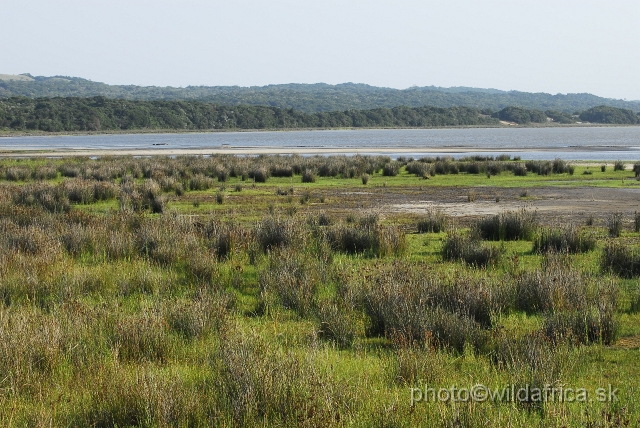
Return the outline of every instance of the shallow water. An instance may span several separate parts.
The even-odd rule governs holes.
[[[330,149],[352,149],[361,153],[363,148],[373,155],[379,149],[404,148],[403,153],[386,151],[385,155],[398,156],[450,155],[457,157],[472,154],[497,154],[518,151],[520,156],[527,159],[552,159],[556,157],[573,160],[640,160],[640,126],[632,127],[575,127],[541,128],[485,128],[439,129],[296,131],[276,132],[227,132],[172,134],[134,134],[66,136],[12,137],[0,138],[0,150],[90,149],[94,150],[141,149],[186,149],[227,148],[231,149],[250,148],[285,148],[294,153],[296,149],[322,148],[324,154],[330,154]],[[415,149],[406,154],[406,148]],[[438,154],[429,150],[438,149]],[[448,153],[441,153],[444,148]]]

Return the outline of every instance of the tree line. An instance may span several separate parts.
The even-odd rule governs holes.
[[[497,112],[467,107],[402,107],[308,113],[275,107],[246,105],[234,106],[223,106],[197,101],[148,101],[113,99],[101,97],[36,98],[16,97],[0,100],[0,130],[60,132],[170,129],[174,130],[247,129],[339,128],[344,127],[424,127],[485,126],[498,125],[500,120],[521,124],[546,122],[554,113],[509,106]],[[638,116],[630,110],[602,106],[587,110],[578,116],[556,112],[555,118],[564,118],[568,123],[580,120],[601,123],[638,123]]]
[[[431,86],[402,89],[384,88],[360,84],[348,83],[335,85],[321,84],[289,84],[248,87],[228,86],[148,87],[129,85],[109,85],[80,78],[62,76],[48,77],[28,75],[32,81],[0,80],[0,98],[23,96],[31,98],[51,97],[88,97],[101,96],[134,100],[163,100],[167,101],[196,100],[218,105],[256,105],[293,109],[308,113],[354,110],[368,110],[401,106],[415,107],[430,106],[445,108],[460,106],[497,111],[510,106],[520,106],[524,108],[543,111],[550,110],[568,113],[580,112],[593,107],[603,105],[640,111],[640,101],[627,101],[604,98],[589,94],[560,94],[532,93],[463,87],[446,88]]]

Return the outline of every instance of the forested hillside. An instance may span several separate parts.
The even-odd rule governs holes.
[[[0,100],[0,129],[21,130],[38,130],[47,132],[155,129],[197,130],[212,129],[282,129],[305,128],[370,127],[429,127],[487,125],[498,124],[497,119],[485,115],[476,109],[464,107],[441,108],[431,107],[414,108],[402,107],[313,113],[309,114],[290,109],[259,106],[221,106],[195,101],[134,101],[101,97],[83,98],[44,98],[32,99],[23,97]]]
[[[288,84],[257,87],[219,86],[214,87],[194,86],[183,88],[109,85],[80,78],[63,76],[45,77],[28,75],[33,80],[0,80],[0,99],[21,96],[32,98],[47,97],[92,97],[97,96],[141,100],[196,100],[221,105],[256,105],[293,109],[308,113],[348,110],[352,109],[365,110],[400,106],[421,107],[426,105],[445,108],[461,106],[497,111],[509,106],[515,106],[542,111],[551,110],[567,113],[580,112],[593,107],[602,105],[640,111],[640,101],[631,102],[604,98],[589,94],[560,94],[532,93],[461,87],[450,88],[432,87],[414,87],[402,90],[349,83],[336,85],[320,84]]]
[[[428,127],[483,126],[499,125],[501,120],[521,124],[552,122],[548,118],[556,117],[560,123],[574,123],[579,117],[575,115],[565,115],[551,111],[546,112],[515,107],[507,107],[497,112],[466,107],[402,107],[310,113],[306,113],[295,110],[261,106],[223,106],[197,101],[148,101],[113,99],[102,97],[80,98],[38,98],[14,97],[0,101],[0,129],[19,131],[34,131],[57,132],[173,129],[178,130],[333,128],[350,127],[370,127],[375,128],[398,127]],[[638,124],[638,115],[629,110],[600,106],[583,112],[579,119],[596,123],[621,124]]]

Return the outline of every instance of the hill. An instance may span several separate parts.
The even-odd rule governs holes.
[[[0,74],[0,99],[20,96],[32,98],[57,97],[90,97],[99,96],[137,100],[163,100],[167,101],[194,100],[221,105],[255,105],[293,109],[307,113],[341,111],[353,109],[364,110],[402,106],[413,107],[431,106],[445,108],[461,106],[496,111],[511,106],[544,111],[550,110],[574,114],[601,105],[640,112],[640,101],[627,101],[604,98],[589,94],[550,94],[463,87],[445,88],[432,86],[426,87],[413,87],[403,90],[350,83],[335,85],[319,84],[289,84],[247,87],[229,86],[189,86],[185,88],[125,85],[110,85],[81,78],[64,76],[47,77],[26,75],[20,75],[27,80],[6,80]]]

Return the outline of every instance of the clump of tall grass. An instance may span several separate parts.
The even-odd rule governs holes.
[[[6,180],[11,181],[26,181],[30,179],[32,172],[31,168],[24,166],[15,166],[7,168],[5,172],[5,176]]]
[[[254,233],[257,239],[258,244],[263,251],[267,251],[279,247],[288,246],[296,242],[301,238],[300,231],[294,219],[290,218],[282,218],[270,216],[264,219],[257,224],[254,229]]]
[[[482,327],[491,324],[491,317],[498,314],[506,307],[507,293],[499,292],[491,285],[482,286],[480,281],[458,277],[452,280],[424,272],[416,266],[405,262],[394,262],[391,266],[380,269],[360,286],[361,301],[368,318],[368,334],[391,336],[399,334],[404,336],[409,343],[424,341],[425,337],[432,336],[435,344],[461,351],[468,344],[480,349],[488,339]]]
[[[220,348],[211,362],[217,374],[216,388],[219,394],[222,410],[233,426],[275,425],[292,426],[298,425],[302,421],[310,426],[327,426],[349,414],[353,399],[349,388],[320,373],[311,360],[300,357],[293,353],[278,349],[255,335],[236,333],[222,336]]]
[[[619,160],[614,162],[614,171],[624,171],[625,169],[625,164],[621,161]]]
[[[197,174],[189,179],[188,186],[189,190],[194,191],[200,191],[207,190],[214,187],[214,181],[212,178],[205,176],[201,174]]]
[[[542,390],[560,381],[570,374],[575,363],[575,353],[570,346],[563,344],[554,344],[544,333],[538,332],[529,333],[517,338],[504,332],[500,332],[493,338],[492,362],[499,368],[507,371],[511,382],[517,392],[521,388],[538,388]],[[518,405],[528,410],[541,410],[545,404],[542,400],[537,400],[531,396],[512,397]]]
[[[358,314],[348,302],[332,301],[322,301],[319,305],[317,312],[320,324],[319,327],[319,337],[334,342],[338,348],[345,349],[351,347],[358,336],[362,334],[364,327]]]
[[[416,161],[412,161],[414,162],[410,162],[406,165],[406,169],[409,174],[413,174],[417,177],[423,177],[428,174],[430,169],[429,165],[424,162]]]
[[[36,167],[33,172],[32,175],[35,180],[52,180],[58,178],[58,171],[56,167],[52,165],[48,164],[49,165],[41,165]]]
[[[532,240],[538,227],[537,213],[533,212],[524,209],[516,212],[508,212],[493,216],[486,217],[477,221],[473,227],[475,233],[484,239],[489,240],[504,240],[508,241],[519,240]]]
[[[0,371],[4,377],[4,390],[18,396],[32,392],[36,394],[37,386],[46,381],[54,370],[64,362],[64,333],[58,319],[51,315],[46,315],[34,308],[8,308],[0,307]]]
[[[447,358],[447,354],[437,348],[433,343],[433,338],[431,334],[427,334],[425,338],[421,341],[413,340],[400,333],[396,333],[391,335],[390,339],[394,348],[393,358],[391,360],[391,370],[394,381],[399,384],[409,386],[429,384],[435,383],[444,376],[446,370]]]
[[[483,267],[496,264],[499,260],[501,256],[501,250],[483,243],[479,237],[474,233],[468,235],[464,235],[456,231],[450,231],[442,244],[441,255],[442,259],[446,261],[462,261],[472,266]]]
[[[569,164],[565,161],[561,159],[557,158],[553,161],[553,172],[557,174],[566,173],[570,173],[568,174],[573,175],[575,168],[574,166]]]
[[[604,248],[600,263],[601,269],[604,273],[609,271],[624,278],[631,278],[640,276],[640,252],[636,249],[631,249],[627,246],[619,242],[610,242]]]
[[[525,164],[527,170],[540,175],[550,175],[553,171],[553,164],[549,161],[526,161]]]
[[[249,171],[248,173],[248,177],[254,180],[254,182],[259,183],[265,183],[269,177],[270,173],[267,169],[263,167],[264,168],[255,168]]]
[[[123,181],[121,188],[119,199],[121,210],[137,212],[151,211],[153,213],[162,213],[166,207],[166,197],[161,194],[161,188],[155,180],[148,179],[141,185],[136,185],[128,181]]]
[[[283,307],[294,310],[303,316],[309,314],[315,306],[315,295],[321,279],[323,266],[306,254],[291,250],[281,249],[270,253],[268,266],[260,271],[259,277],[262,299],[265,303],[272,301],[271,296],[275,298]]]
[[[418,233],[437,233],[445,231],[448,225],[449,221],[449,217],[440,210],[429,209],[427,212],[426,217],[422,219],[418,222],[417,227]]]
[[[324,232],[324,236],[327,241],[334,251],[338,251],[350,254],[363,254],[367,256],[383,257],[392,255],[399,256],[403,254],[406,250],[406,237],[403,231],[397,227],[380,225],[377,215],[371,215],[358,218],[354,218],[351,223],[335,225]]]
[[[98,182],[91,180],[74,179],[70,180],[65,180],[63,186],[68,195],[70,202],[82,204],[90,204],[99,201],[104,201],[113,199],[117,196],[118,188],[113,183],[105,182]]]
[[[550,254],[544,259],[543,268],[525,272],[515,279],[516,289],[516,309],[530,313],[549,312],[554,313],[569,310],[584,308],[588,305],[590,296],[593,296],[593,287],[583,275],[572,267],[570,260],[567,256]]]
[[[114,351],[122,361],[155,361],[162,362],[167,359],[171,351],[172,344],[165,327],[166,325],[160,316],[150,311],[146,311],[141,314],[130,315],[121,317],[116,323],[111,340]]]
[[[610,237],[620,237],[623,229],[623,219],[621,213],[616,212],[611,214],[607,219],[607,224],[608,232]]]
[[[555,342],[565,341],[574,342],[585,344],[596,343],[607,345],[614,343],[618,336],[619,327],[619,323],[615,315],[615,308],[610,304],[601,304],[579,311],[572,311],[550,314],[545,319],[544,328],[545,334]]]
[[[383,168],[382,175],[384,176],[388,176],[392,177],[396,176],[399,172],[400,167],[400,163],[396,161],[392,161],[392,162],[385,164]]]
[[[230,311],[234,308],[235,302],[231,295],[224,293],[207,293],[202,290],[191,299],[183,299],[171,303],[165,311],[166,320],[170,328],[184,338],[191,340],[201,337],[212,331],[218,331],[223,328],[229,321]]]
[[[247,239],[245,231],[235,224],[225,223],[215,220],[211,220],[198,226],[200,229],[199,233],[203,236],[206,242],[207,248],[214,252],[218,259],[230,259],[234,253],[246,243]]]
[[[49,212],[54,213],[63,213],[68,212],[71,208],[68,196],[62,185],[53,185],[43,182],[33,184],[28,184],[14,189],[13,196],[13,203],[17,205],[29,207],[40,207]]]
[[[361,180],[363,185],[367,185],[370,179],[370,178],[369,174],[364,173],[363,175],[362,173]]]
[[[303,174],[302,175],[302,183],[314,183],[316,180],[316,176],[314,172],[310,170],[305,170]]]
[[[568,227],[560,229],[552,229],[548,228],[542,229],[534,241],[533,251],[537,253],[545,253],[551,251],[569,253],[579,253],[591,251],[596,247],[596,238],[592,235],[587,235],[583,233],[573,225]]]

